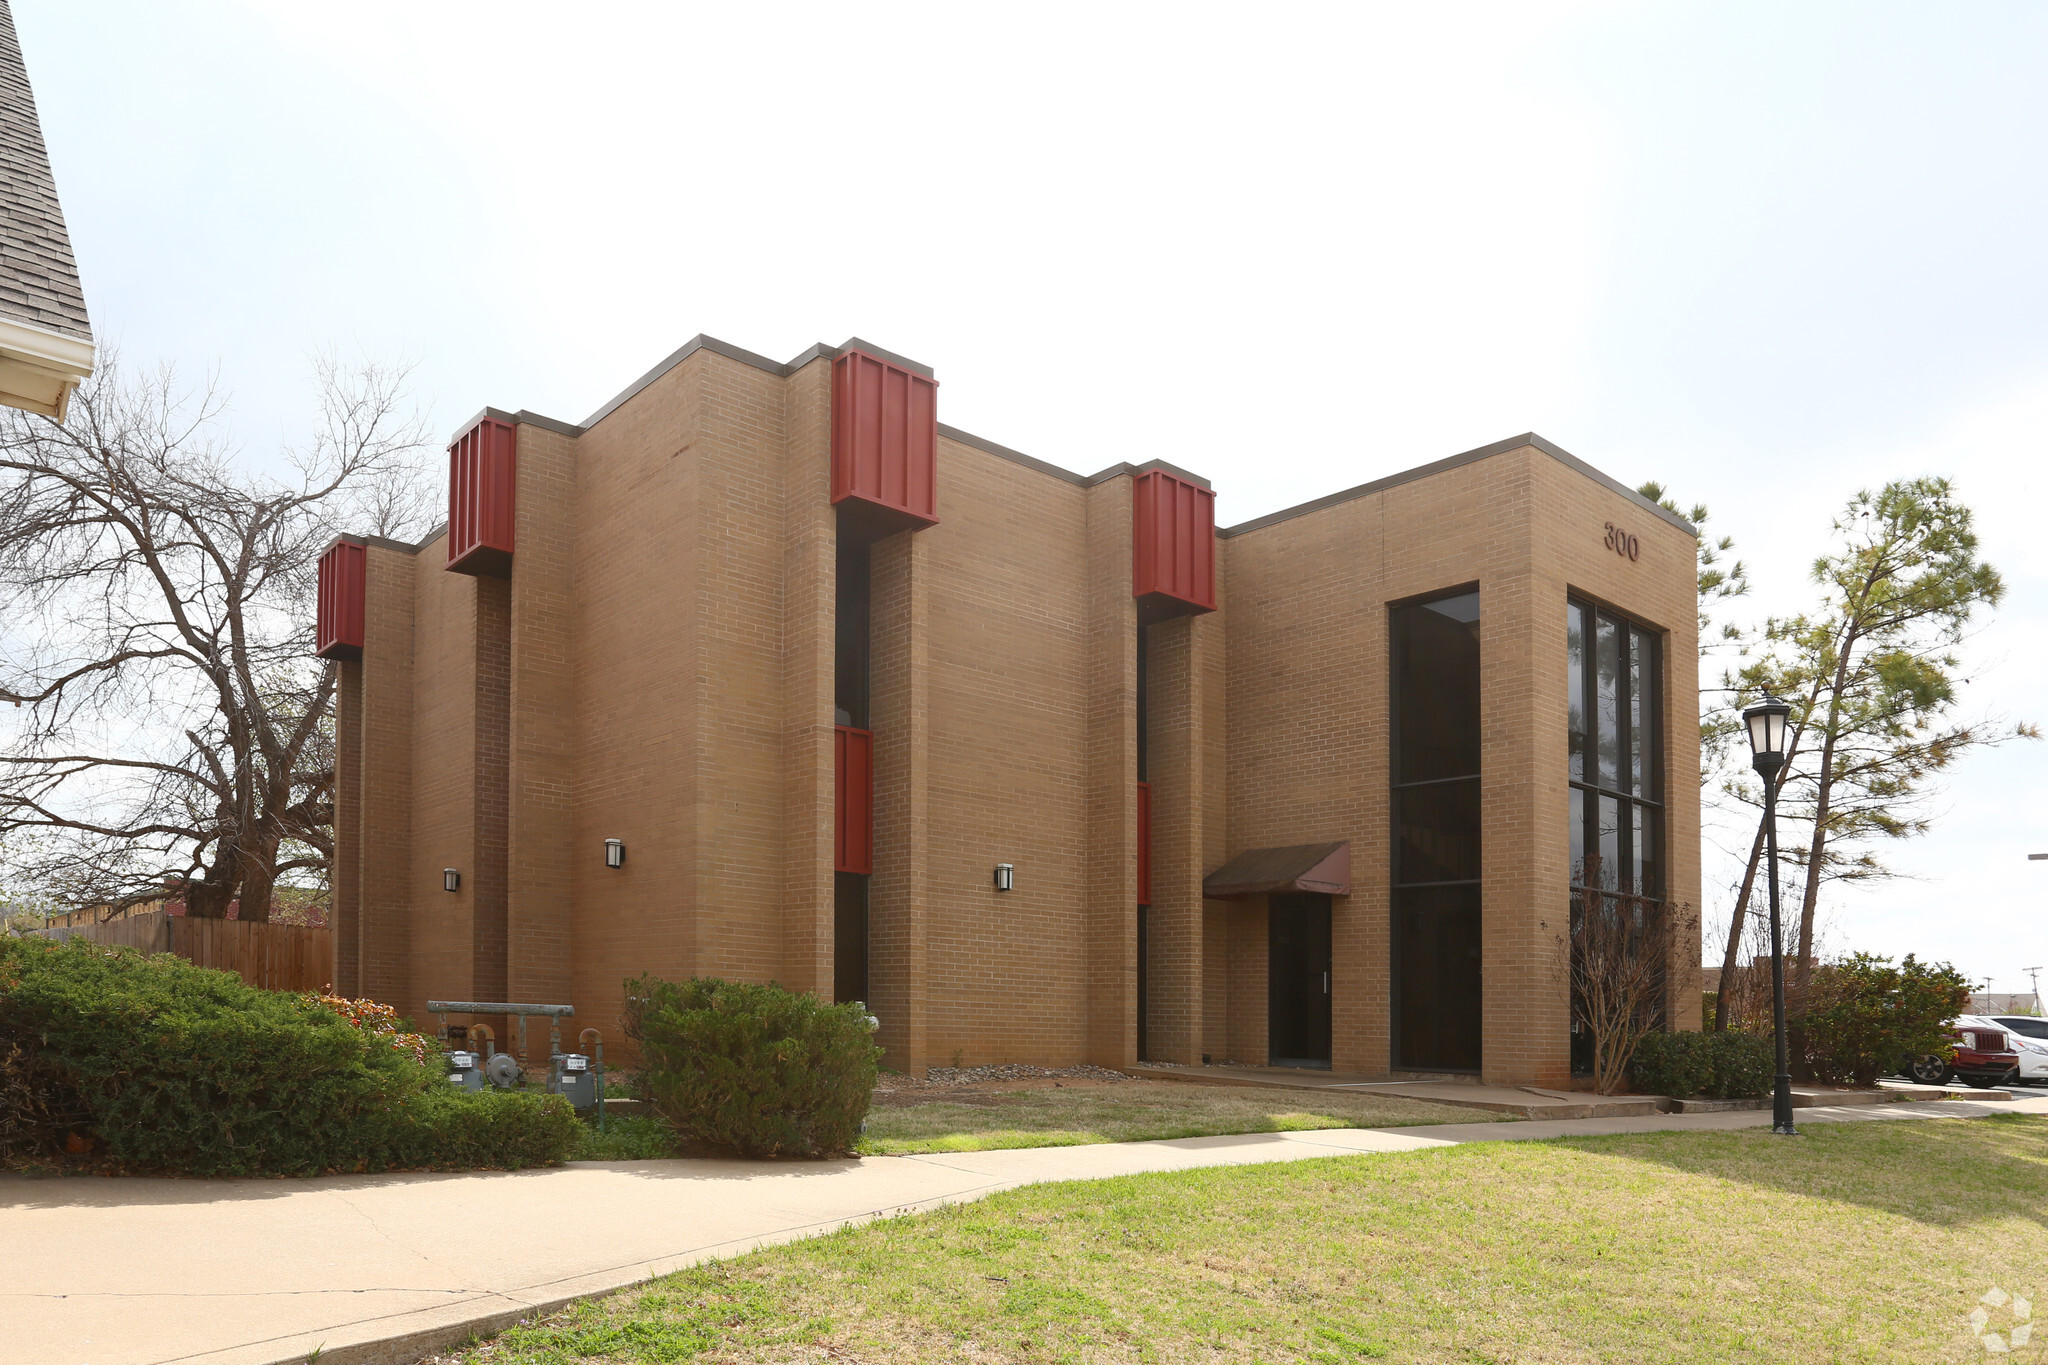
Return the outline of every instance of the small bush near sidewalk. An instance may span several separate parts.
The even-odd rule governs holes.
[[[874,1021],[858,1003],[832,1004],[776,985],[697,978],[677,983],[645,975],[628,984],[623,1031],[640,1047],[640,1094],[684,1142],[732,1150],[746,1156],[825,1156],[852,1150],[874,1089],[881,1049],[873,1043]]]
[[[1800,1026],[1807,1065],[1815,1079],[1869,1086],[1880,1076],[1897,1072],[1908,1059],[1933,1054],[1948,1057],[1953,1042],[1948,1025],[1969,1008],[1969,984],[1947,963],[1921,963],[1911,954],[1895,967],[1891,959],[1860,953],[1817,969]]]
[[[477,1096],[451,1092],[436,1056],[423,1061],[409,1035],[376,1019],[345,1017],[313,997],[253,989],[232,973],[201,969],[180,958],[88,943],[17,939],[0,942],[0,1057],[11,1057],[0,1093],[19,1120],[0,1160],[19,1165],[86,1157],[103,1167],[200,1175],[313,1174],[325,1171],[519,1166],[560,1161],[574,1140],[574,1114],[560,1097],[521,1093]],[[62,1113],[62,1132],[46,1116]]]
[[[1739,1099],[1761,1096],[1770,1089],[1775,1072],[1773,1039],[1742,1032],[1702,1033],[1681,1031],[1648,1033],[1639,1042],[1631,1064],[1633,1086],[1638,1093],[1683,1098]]]

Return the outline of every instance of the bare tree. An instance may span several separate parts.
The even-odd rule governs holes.
[[[1697,943],[1697,920],[1689,906],[1672,906],[1644,897],[1600,889],[1599,859],[1588,857],[1584,886],[1574,890],[1568,927],[1554,936],[1558,973],[1569,987],[1573,1020],[1592,1040],[1594,1088],[1607,1096],[1621,1091],[1638,1042],[1660,1024],[1671,1003],[1667,999],[1675,952]]]
[[[400,536],[416,530],[424,510],[423,424],[406,399],[406,368],[317,359],[318,432],[308,445],[283,451],[279,477],[246,469],[222,431],[223,398],[213,388],[187,393],[169,370],[131,379],[110,355],[75,396],[65,423],[10,411],[0,418],[0,698],[16,709],[0,715],[0,838],[20,850],[11,874],[60,904],[119,907],[164,896],[183,897],[188,915],[221,918],[237,900],[242,920],[267,920],[278,879],[324,878],[331,856],[333,666],[311,656],[317,557],[340,527]]]

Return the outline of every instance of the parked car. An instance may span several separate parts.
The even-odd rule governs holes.
[[[2009,1015],[1980,1017],[2007,1030],[2020,1056],[2020,1082],[2030,1084],[2048,1084],[2048,1018]]]
[[[1904,1075],[1923,1084],[1938,1085],[1959,1078],[1972,1087],[1990,1088],[2018,1074],[2020,1062],[2013,1035],[2001,1026],[1966,1015],[1953,1025],[1953,1056],[1945,1059],[1934,1053],[1911,1059],[1901,1068]]]

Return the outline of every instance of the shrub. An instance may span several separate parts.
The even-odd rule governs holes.
[[[1698,1035],[1706,1038],[1712,1073],[1710,1097],[1723,1099],[1752,1098],[1769,1094],[1773,1089],[1776,1071],[1774,1038],[1759,1034],[1730,1030],[1717,1033]]]
[[[424,1064],[441,1054],[440,1044],[428,1036],[407,1030],[392,1007],[369,999],[341,997],[330,993],[306,996],[312,1002],[329,1010],[354,1027],[387,1041],[390,1046]]]
[[[1890,959],[1860,953],[1816,970],[1801,1021],[1806,1063],[1817,1080],[1870,1085],[1911,1057],[1948,1053],[1952,1040],[1948,1026],[1970,1005],[1967,981],[1946,963],[1921,963],[1911,954],[1895,967]]]
[[[858,1003],[833,1004],[777,986],[709,979],[672,982],[645,975],[627,985],[624,1031],[641,1048],[640,1094],[683,1141],[709,1144],[752,1156],[822,1156],[851,1150],[871,1099],[881,1050],[872,1043],[873,1022]]]
[[[1708,1095],[1713,1087],[1712,1062],[1704,1044],[1709,1035],[1691,1032],[1654,1032],[1645,1035],[1638,1043],[1631,1064],[1633,1087],[1637,1093],[1689,1098]]]
[[[21,1041],[0,1036],[0,1167],[62,1156],[72,1135],[90,1127],[90,1117],[76,1093],[57,1070],[35,1050]]]
[[[1632,1063],[1634,1088],[1640,1093],[1665,1095],[1680,1098],[1748,1099],[1769,1092],[1774,1074],[1774,1047],[1771,1038],[1731,1031],[1721,1033],[1659,1032],[1646,1035],[1638,1044]]]
[[[105,1158],[125,1167],[204,1175],[297,1174],[421,1165],[516,1165],[561,1158],[574,1135],[557,1131],[567,1103],[545,1097],[455,1096],[438,1067],[423,1063],[388,1035],[359,1028],[309,997],[252,988],[231,973],[204,970],[171,955],[152,956],[75,939],[61,945],[42,940],[0,941],[0,1054],[16,1048],[27,1058],[18,1067],[58,1104],[74,1095]]]
[[[532,1091],[505,1090],[463,1091],[443,1083],[409,1099],[374,1125],[365,1159],[365,1168],[506,1169],[559,1164],[578,1146],[583,1126],[566,1097]]]

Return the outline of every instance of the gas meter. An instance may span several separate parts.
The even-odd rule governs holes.
[[[450,1051],[446,1056],[449,1083],[471,1092],[482,1091],[484,1080],[478,1054],[470,1051]]]
[[[591,1109],[597,1102],[595,1080],[590,1058],[583,1054],[557,1054],[552,1060],[548,1091],[565,1096],[576,1110]]]

